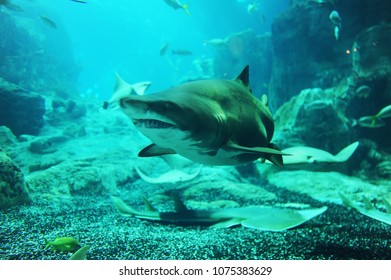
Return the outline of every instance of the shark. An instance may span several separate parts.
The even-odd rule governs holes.
[[[354,209],[360,213],[366,216],[384,223],[391,225],[391,202],[383,196],[382,201],[383,201],[386,211],[387,212],[385,212],[378,210],[373,206],[368,198],[364,196],[363,199],[365,207],[360,207],[362,206],[357,205],[351,200],[341,193],[339,193],[339,195],[344,205],[346,205],[346,206]]]
[[[270,111],[267,105],[267,98],[257,99],[252,93],[249,81],[249,68],[247,65],[235,80],[214,79],[189,82],[154,94],[121,96],[118,100],[119,107],[132,121],[138,130],[153,142],[139,152],[138,157],[150,157],[171,154],[178,154],[194,162],[207,165],[238,165],[264,158],[279,166],[283,165],[282,153],[277,146],[271,143],[274,131],[274,122]],[[117,91],[122,91],[122,87],[117,87]]]
[[[228,228],[239,225],[249,228],[266,231],[282,231],[296,227],[314,218],[327,210],[326,205],[320,208],[299,210],[284,208],[279,208],[267,206],[252,206],[240,208],[228,208],[209,210],[188,210],[181,200],[175,198],[176,211],[170,212],[158,212],[145,197],[144,200],[146,211],[143,212],[135,210],[124,202],[120,197],[112,196],[111,198],[119,214],[126,217],[135,217],[141,219],[184,225],[210,225],[215,228]]]

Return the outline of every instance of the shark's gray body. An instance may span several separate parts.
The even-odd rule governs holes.
[[[186,83],[168,90],[153,94],[140,96],[132,95],[120,99],[119,104],[124,113],[130,117],[138,129],[154,143],[141,151],[139,155],[145,157],[177,153],[195,162],[210,165],[235,165],[253,161],[259,158],[266,158],[278,165],[282,165],[282,153],[270,142],[274,132],[274,123],[270,111],[266,105],[252,95],[249,82],[247,66],[236,80],[208,80]]]

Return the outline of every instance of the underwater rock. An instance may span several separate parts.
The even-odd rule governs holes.
[[[49,107],[45,115],[46,122],[53,126],[59,126],[64,125],[79,119],[85,116],[87,112],[87,108],[85,104],[82,104],[72,100],[67,101],[58,99],[51,101],[48,107]]]
[[[13,147],[18,143],[18,141],[15,136],[9,128],[5,126],[0,126],[0,151],[3,151],[7,152],[12,151]]]
[[[273,193],[266,190],[260,186],[248,183],[235,182],[223,180],[219,182],[212,183],[208,181],[200,182],[189,187],[183,192],[183,196],[189,205],[197,209],[202,209],[221,207],[223,203],[225,207],[229,206],[231,207],[235,202],[240,204],[244,203],[263,203],[275,200],[278,197]]]
[[[250,65],[250,79],[255,82],[251,83],[253,93],[261,95],[267,91],[267,85],[270,79],[271,73],[272,58],[271,35],[267,34],[262,36],[258,35],[252,30],[246,30],[241,32],[232,34],[221,40],[225,43],[215,46],[214,71],[216,77],[223,78],[227,78],[227,73],[239,73],[244,65]]]
[[[44,124],[43,116],[45,112],[45,100],[39,95],[20,88],[20,87],[6,81],[0,77],[0,125],[4,125],[11,129],[16,136],[23,134],[28,134],[37,135]]]
[[[77,92],[75,86],[80,69],[76,64],[73,55],[71,44],[65,28],[59,28],[52,32],[48,32],[46,26],[43,26],[41,21],[37,20],[37,15],[25,13],[21,17],[20,13],[9,13],[1,11],[0,22],[0,33],[2,37],[2,41],[0,45],[0,76],[11,82],[19,85],[29,90],[44,93],[51,90],[55,91],[57,95],[67,98],[77,96]],[[55,12],[51,11],[51,16]]]
[[[335,41],[332,24],[328,17],[332,9],[327,5],[320,6],[305,3],[294,5],[275,19],[272,26],[273,66],[272,77],[269,84],[270,104],[272,108],[276,108],[304,89],[317,87],[324,88],[330,87],[343,77],[344,71],[348,70],[348,60],[343,58],[343,53],[338,54],[335,48]],[[333,69],[339,67],[338,72]]]
[[[351,48],[356,36],[364,30],[382,22],[389,22],[391,18],[389,11],[391,10],[391,2],[386,0],[376,1],[375,5],[372,0],[330,1],[298,0],[292,2],[289,9],[277,17],[273,23],[272,28],[273,62],[273,69],[269,87],[270,106],[275,109],[305,88],[331,88],[346,77],[351,76],[351,57],[354,52]],[[335,10],[342,16],[342,25],[338,41],[334,37],[334,25],[329,19],[329,14]],[[389,45],[387,37],[384,45]],[[382,40],[378,40],[379,44],[382,45]],[[382,59],[376,56],[375,60]],[[368,33],[364,32],[363,36]]]
[[[113,194],[118,191],[117,187],[122,186],[136,180],[136,175],[133,169],[133,163],[128,161],[121,162],[118,156],[121,153],[116,154],[110,154],[99,157],[86,158],[82,159],[65,160],[56,164],[55,158],[44,160],[31,167],[36,171],[26,176],[26,181],[28,182],[30,195],[34,197],[34,201],[40,202],[44,199],[57,200],[55,199],[70,198],[73,196],[86,195],[102,195]],[[43,170],[45,164],[52,164],[53,165]]]
[[[352,138],[353,133],[347,121],[339,107],[338,99],[333,89],[324,91],[318,88],[302,90],[299,95],[294,97],[288,102],[282,105],[276,112],[274,116],[276,130],[274,140],[282,148],[296,146],[309,146],[325,150],[334,154],[349,144]]]
[[[78,103],[72,100],[71,100],[67,102],[66,108],[66,112],[68,115],[70,119],[77,119],[86,115],[86,110],[87,112],[86,106],[83,104]]]
[[[11,207],[30,203],[31,201],[29,195],[27,191],[23,173],[21,171],[12,161],[8,156],[0,152],[0,209],[6,209]]]
[[[367,182],[358,178],[349,176],[335,172],[322,172],[300,171],[282,171],[277,173],[273,173],[266,179],[272,184],[290,191],[306,194],[319,201],[336,203],[341,204],[339,196],[339,192],[349,193],[353,195],[355,200],[360,200],[363,195],[368,197],[371,199],[374,197],[380,197],[391,190],[391,185],[389,182],[381,186]]]
[[[353,44],[352,50],[352,60],[353,68],[358,77],[370,80],[382,78],[391,74],[391,53],[390,49],[391,43],[391,24],[382,23],[364,30],[359,34],[357,36]]]
[[[272,201],[276,199],[276,195],[263,188],[262,185],[255,185],[243,179],[238,171],[233,167],[212,167],[204,166],[201,176],[196,178],[191,181],[180,184],[184,191],[182,195],[184,200],[192,207],[199,209],[215,208],[221,206],[229,207],[242,206],[245,204],[259,204]]]
[[[47,138],[41,138],[31,142],[29,146],[29,150],[33,153],[39,154],[43,154],[54,153],[57,149],[52,146],[52,142]]]
[[[63,158],[59,158],[58,155],[51,155],[53,156],[49,156],[38,158],[30,163],[28,167],[28,171],[31,173],[32,172],[34,172],[47,169],[58,164],[59,164],[65,160]]]
[[[68,137],[73,138],[82,137],[87,135],[86,130],[84,125],[74,124],[69,124],[69,125],[65,127],[63,131],[63,135]]]

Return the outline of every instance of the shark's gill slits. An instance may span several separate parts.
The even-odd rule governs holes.
[[[134,124],[138,126],[143,126],[147,128],[155,128],[159,129],[164,128],[170,128],[175,126],[169,123],[158,120],[152,119],[139,119],[134,121]]]

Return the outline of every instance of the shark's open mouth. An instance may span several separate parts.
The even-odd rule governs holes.
[[[175,126],[169,123],[163,121],[152,119],[138,119],[133,121],[133,123],[137,126],[143,126],[146,128],[153,128],[158,129],[175,127]]]

